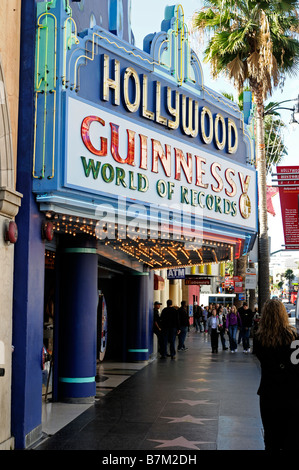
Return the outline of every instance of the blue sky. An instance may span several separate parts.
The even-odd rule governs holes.
[[[143,39],[147,34],[161,31],[160,25],[164,17],[164,10],[166,6],[176,4],[168,0],[132,0],[132,26],[137,46],[142,49],[143,47]],[[289,153],[282,163],[284,165],[299,165],[299,161],[297,149],[299,146],[299,124],[298,128],[295,132],[288,128],[285,132],[284,140]],[[274,92],[273,96],[269,97],[268,101],[279,101],[296,98],[299,94],[299,76],[293,79],[288,78],[282,92],[278,89]],[[231,83],[222,78],[214,82],[211,77],[209,65],[202,62],[203,56],[197,51],[200,60],[201,60],[204,73],[204,81],[206,85],[217,91],[221,92],[224,90],[232,92],[236,97],[236,93]],[[185,18],[185,23],[188,23],[195,11],[200,9],[203,3],[202,0],[182,0],[178,3],[183,7]],[[288,124],[291,118],[291,111],[281,111],[281,116],[284,122]],[[294,103],[288,103],[281,106],[292,107]]]
[[[161,22],[164,17],[164,10],[166,6],[173,5],[176,3],[168,0],[132,0],[132,27],[135,37],[137,47],[143,49],[143,39],[147,34],[161,31]],[[278,195],[273,198],[276,214],[275,218],[269,214],[269,234],[272,240],[271,252],[281,248],[284,243],[281,220],[279,197]],[[294,132],[289,126],[284,132],[284,142],[288,150],[288,154],[281,163],[281,165],[299,165],[299,158],[298,154],[299,142],[299,124]],[[287,78],[283,90],[277,89],[267,101],[280,101],[297,98],[299,94],[299,74],[297,77]],[[234,89],[230,83],[222,78],[214,82],[211,78],[209,65],[202,62],[202,56],[199,49],[196,51],[201,61],[204,73],[204,83],[211,88],[222,93],[224,89],[232,93],[236,96]],[[185,23],[188,23],[195,11],[200,9],[203,3],[201,0],[182,0],[178,3],[183,7],[185,18]],[[291,111],[280,111],[283,122],[287,125],[291,118]],[[293,102],[281,105],[285,107],[293,107]],[[269,178],[269,184],[271,184],[271,178]]]

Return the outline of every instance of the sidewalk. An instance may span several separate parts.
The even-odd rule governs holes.
[[[259,363],[253,354],[244,354],[241,347],[234,355],[228,350],[222,352],[220,340],[218,354],[212,354],[209,340],[204,333],[197,334],[192,330],[185,341],[189,351],[178,352],[175,359],[155,360],[136,372],[106,394],[101,394],[95,403],[74,420],[52,436],[44,440],[35,450],[121,450],[125,451],[140,450],[155,451],[240,450],[263,450],[264,447],[257,392],[260,376]]]

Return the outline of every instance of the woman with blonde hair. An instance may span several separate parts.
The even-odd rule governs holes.
[[[261,365],[261,378],[258,393],[260,400],[260,411],[264,429],[265,450],[294,450],[298,444],[299,438],[299,338],[295,329],[291,327],[286,309],[283,303],[276,299],[271,299],[265,303],[256,335],[255,353]]]

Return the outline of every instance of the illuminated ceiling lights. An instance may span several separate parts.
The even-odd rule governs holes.
[[[168,232],[164,229],[151,230],[144,227],[135,227],[128,225],[103,222],[98,222],[93,219],[68,215],[46,213],[47,220],[51,219],[55,233],[62,234],[75,237],[79,234],[96,238],[99,244],[108,246],[116,250],[119,250],[151,268],[152,269],[160,269],[174,267],[181,267],[210,264],[217,264],[223,261],[233,260],[234,252],[234,248],[233,243],[224,242],[212,240],[198,239],[194,236],[186,236],[174,230]]]

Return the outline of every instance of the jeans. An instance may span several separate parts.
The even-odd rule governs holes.
[[[177,330],[178,329],[174,328],[169,327],[171,328],[165,328],[162,333],[163,349],[160,354],[164,357],[168,356],[167,355],[167,349],[168,341],[170,344],[170,354],[172,357],[175,356],[175,343]]]
[[[180,328],[180,332],[178,336],[178,350],[183,349],[185,348],[185,344],[184,344],[188,329],[188,327],[186,326],[184,326]]]
[[[228,329],[229,333],[230,349],[233,351],[237,349],[236,337],[238,326],[239,325],[230,325]]]
[[[250,332],[250,328],[248,327],[242,327],[242,333],[243,347],[244,351],[248,350],[250,346],[249,342]]]
[[[226,349],[225,331],[225,330],[223,327],[220,332],[220,337],[223,349]]]
[[[211,342],[212,352],[218,352],[218,345],[219,335],[217,331],[217,328],[212,328],[211,331]]]

